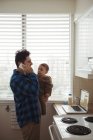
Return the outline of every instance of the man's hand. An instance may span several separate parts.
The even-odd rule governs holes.
[[[31,66],[32,65],[26,65],[22,63],[21,65],[22,66],[18,68],[18,72],[19,71],[25,74],[29,74],[29,73],[33,72],[33,70]]]

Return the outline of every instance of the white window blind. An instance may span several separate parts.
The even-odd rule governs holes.
[[[9,85],[10,77],[12,74],[12,72],[15,66],[14,64],[15,62],[15,53],[17,50],[22,48],[22,28],[21,23],[22,23],[21,19],[21,15],[15,14],[0,14],[0,94],[7,94],[11,93],[10,87]]]
[[[46,63],[48,64],[50,69],[48,74],[52,77],[53,85],[53,91],[52,96],[64,95],[61,97],[65,98],[66,95],[67,97],[68,92],[71,91],[71,68],[70,47],[70,15],[68,14],[29,14],[25,15],[17,14],[3,14],[1,15],[0,16],[0,92],[9,94],[11,91],[9,85],[10,77],[12,74],[13,70],[15,67],[15,52],[21,48],[25,48],[31,52],[31,57],[33,64],[34,71],[37,73],[37,70],[40,63]]]
[[[49,74],[52,78],[53,82],[53,91],[52,95],[63,95],[67,97],[69,90],[71,90],[71,77],[70,56],[70,16],[67,14],[28,14],[27,17],[27,21],[26,25],[27,29],[26,35],[27,49],[30,50],[31,54],[31,57],[34,65],[33,66],[36,71],[40,63],[46,63],[49,65],[50,71],[49,69]]]

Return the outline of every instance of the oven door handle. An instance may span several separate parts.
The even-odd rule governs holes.
[[[53,125],[50,125],[49,127],[49,131],[51,139],[51,140],[55,140],[54,139],[52,132]]]
[[[49,132],[51,139],[52,140],[60,140],[58,136],[57,131],[55,129],[55,125],[53,124],[49,126]]]

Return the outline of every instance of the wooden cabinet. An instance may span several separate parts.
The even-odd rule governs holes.
[[[93,58],[93,8],[91,8],[91,9],[76,21],[75,22],[75,75],[78,76],[85,78],[93,79],[93,63],[90,63]]]
[[[0,103],[0,133],[1,131],[0,136],[0,140],[23,140],[22,136],[21,131],[18,127],[18,126],[15,116],[16,118],[14,107],[14,103]]]

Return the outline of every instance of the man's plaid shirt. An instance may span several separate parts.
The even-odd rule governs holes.
[[[17,120],[19,124],[20,127],[23,127],[26,123],[30,121],[31,122],[39,123],[40,121],[41,111],[40,113],[40,108],[39,97],[38,99],[39,94],[38,81],[35,73],[33,73],[25,75],[22,73],[21,73],[16,70],[14,70],[13,74],[10,81],[10,86],[13,92],[14,96],[15,105],[16,109]]]

